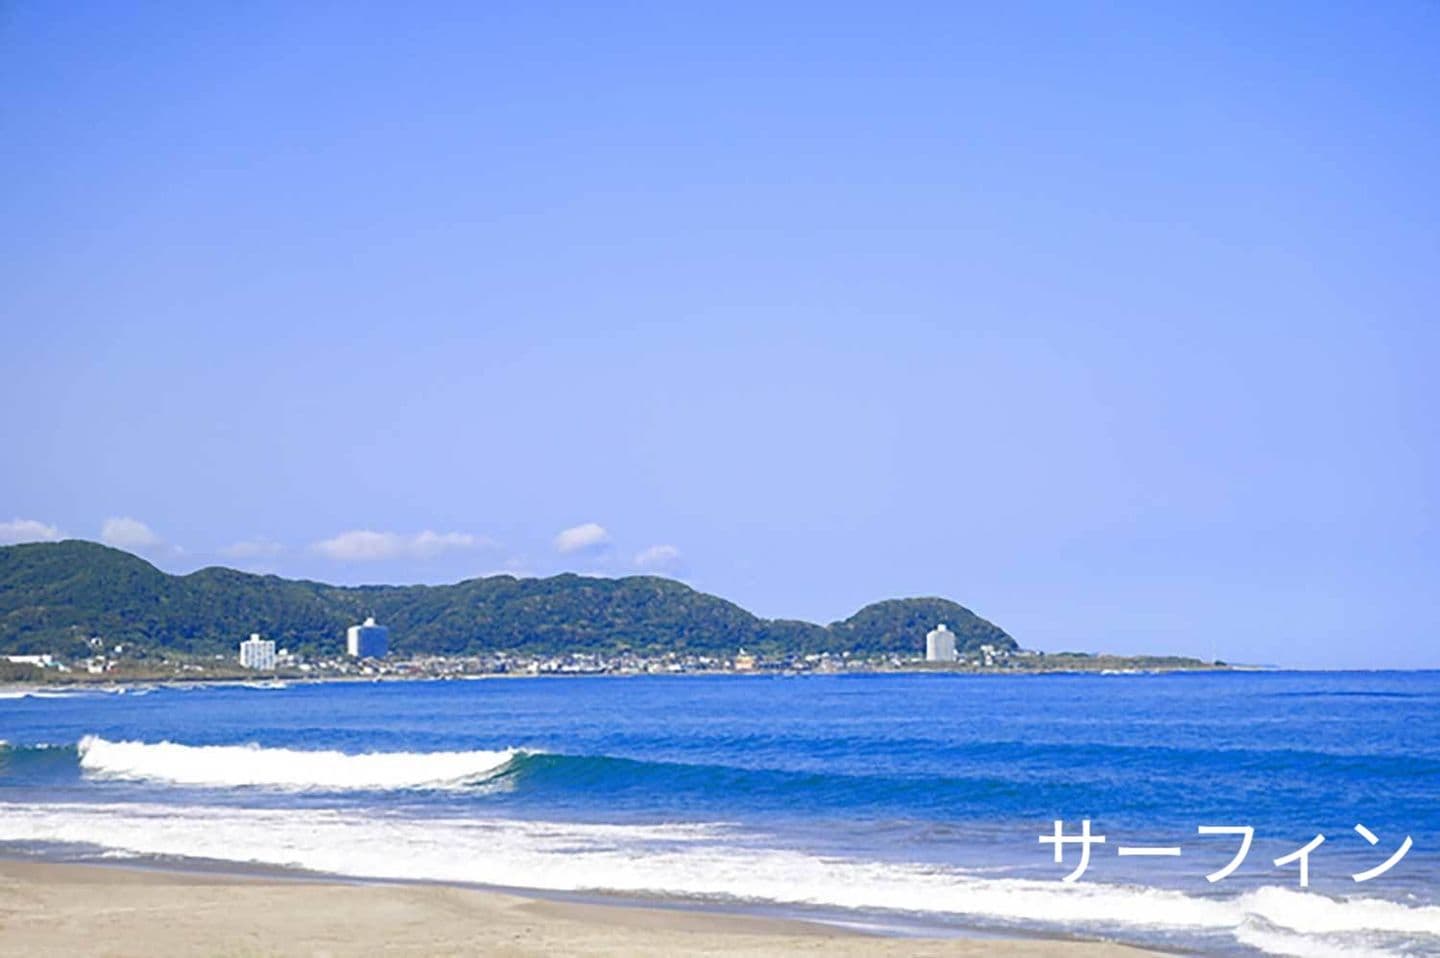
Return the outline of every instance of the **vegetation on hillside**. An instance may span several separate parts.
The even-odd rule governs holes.
[[[603,652],[731,654],[740,646],[761,653],[849,652],[864,655],[892,652],[915,654],[923,650],[924,633],[938,622],[948,623],[962,651],[986,644],[1013,650],[1017,644],[1003,630],[952,601],[936,598],[879,601],[828,627],[796,620],[764,620],[727,601],[661,577],[594,578],[568,574],[536,579],[495,576],[439,586],[336,586],[210,567],[184,576],[167,575],[137,556],[90,542],[73,540],[0,547],[0,652],[84,655],[91,637],[147,649],[195,655],[233,653],[237,642],[253,631],[305,655],[335,652],[347,627],[372,614],[391,628],[392,651],[397,654],[432,653],[459,655],[501,651],[525,653]]]

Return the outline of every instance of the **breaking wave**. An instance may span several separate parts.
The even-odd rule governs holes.
[[[356,878],[429,880],[579,892],[602,892],[932,915],[1004,927],[1048,926],[1058,930],[1106,934],[1138,929],[1196,934],[1215,944],[1239,944],[1274,954],[1355,956],[1403,949],[1431,953],[1440,942],[1440,908],[1366,898],[1338,899],[1271,885],[1225,898],[1128,885],[986,878],[959,868],[823,856],[793,849],[756,847],[730,824],[615,825],[478,818],[415,818],[386,814],[366,816],[330,809],[273,809],[127,804],[0,803],[0,841],[37,841],[97,845],[120,857],[170,856],[300,868]]]
[[[104,778],[156,781],[200,787],[260,787],[307,790],[375,790],[456,788],[481,782],[504,770],[521,753],[517,750],[345,754],[338,751],[306,751],[248,745],[232,746],[192,746],[169,742],[110,741],[93,735],[84,737],[77,746],[80,767],[88,774]]]
[[[109,690],[102,688],[90,690],[71,689],[67,690],[57,689],[0,689],[0,700],[43,699],[56,699],[77,698],[88,695],[95,695],[106,694]]]

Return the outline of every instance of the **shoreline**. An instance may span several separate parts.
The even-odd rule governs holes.
[[[86,954],[116,956],[171,954],[362,955],[499,954],[516,956],[570,954],[604,956],[698,954],[821,954],[852,958],[868,955],[1027,958],[1058,954],[1078,958],[1122,958],[1158,953],[1110,942],[1058,938],[914,937],[880,934],[860,920],[853,924],[652,904],[543,897],[540,893],[447,884],[351,881],[333,876],[60,862],[0,857],[0,932],[10,954]]]
[[[836,671],[744,671],[722,670],[663,673],[631,672],[478,673],[449,675],[297,676],[262,673],[251,676],[186,677],[182,676],[128,676],[56,681],[0,681],[0,693],[51,691],[97,690],[138,687],[191,686],[197,687],[254,686],[277,683],[287,686],[330,684],[370,684],[424,682],[463,682],[504,680],[634,679],[639,678],[781,678],[937,675],[975,677],[1003,677],[1092,676],[1110,678],[1126,678],[1189,675],[1280,673],[1363,673],[1437,671],[1408,669],[1295,669],[1266,666],[1229,666],[1209,668],[1147,668],[1128,670],[1072,669],[1030,670],[890,669]]]

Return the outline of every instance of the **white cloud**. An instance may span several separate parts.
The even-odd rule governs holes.
[[[524,556],[511,556],[500,565],[475,574],[474,578],[487,578],[496,576],[507,575],[519,578],[534,578],[539,574],[532,568],[530,563]]]
[[[286,550],[283,544],[264,538],[240,541],[232,544],[220,550],[222,554],[232,558],[243,559],[250,559],[272,557],[282,553]]]
[[[602,526],[592,521],[563,530],[555,538],[554,543],[556,550],[563,554],[592,550],[609,542],[610,537],[608,531]]]
[[[0,544],[15,544],[19,543],[56,541],[62,538],[62,534],[56,527],[31,519],[17,518],[11,521],[0,523]]]
[[[384,533],[367,530],[352,530],[314,544],[314,550],[333,559],[348,560],[371,560],[391,558],[403,551],[403,537],[392,533]]]
[[[675,546],[666,544],[659,544],[651,546],[637,554],[634,558],[634,563],[637,567],[646,568],[668,569],[677,565],[681,557],[680,552]]]
[[[159,545],[163,540],[144,523],[129,517],[111,517],[102,522],[101,541],[108,545],[123,549],[142,549]]]
[[[332,559],[347,561],[369,561],[402,558],[431,558],[448,551],[477,548],[493,544],[490,540],[480,536],[458,532],[439,533],[429,530],[413,534],[405,534],[367,530],[351,530],[314,544],[314,550]]]
[[[456,549],[470,549],[492,544],[488,539],[470,534],[457,532],[437,533],[426,529],[410,539],[410,550],[417,556],[426,558]]]

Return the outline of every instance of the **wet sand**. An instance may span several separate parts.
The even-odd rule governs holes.
[[[708,955],[945,956],[1073,956],[1077,958],[1121,958],[1146,952],[1111,944],[1038,939],[927,939],[875,937],[811,922],[682,910],[544,900],[484,890],[423,884],[361,884],[71,864],[0,861],[0,951],[7,955],[147,956],[160,955],[254,956],[267,955],[342,956],[361,955],[642,956]]]

